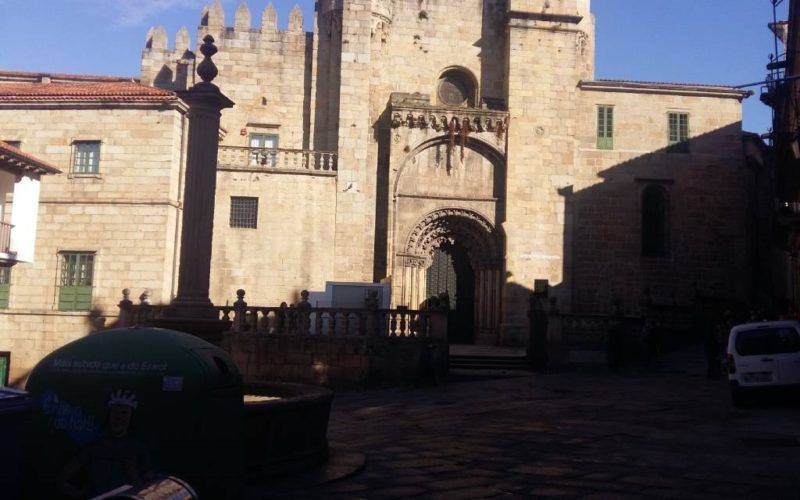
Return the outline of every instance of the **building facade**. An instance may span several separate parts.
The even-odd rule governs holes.
[[[634,315],[645,292],[658,300],[690,305],[700,290],[705,296],[736,300],[746,297],[748,172],[742,146],[741,101],[747,94],[724,86],[596,80],[594,76],[594,20],[587,0],[318,0],[313,33],[304,33],[301,9],[292,10],[287,30],[279,30],[275,10],[269,5],[257,21],[244,3],[236,10],[231,27],[219,2],[203,10],[196,39],[212,34],[218,46],[216,83],[237,105],[223,112],[215,216],[211,300],[222,305],[243,287],[251,304],[275,305],[296,300],[301,289],[322,290],[328,281],[390,283],[393,305],[420,308],[431,295],[447,294],[453,311],[453,341],[516,345],[526,342],[528,298],[536,280],[547,280],[562,312],[604,314],[617,302]],[[163,28],[153,28],[148,35],[142,58],[141,84],[163,96],[152,108],[97,105],[88,111],[70,102],[22,115],[20,103],[11,104],[0,122],[0,139],[18,139],[59,166],[69,167],[77,141],[111,141],[104,120],[113,121],[126,143],[102,144],[101,155],[120,155],[111,175],[87,179],[65,176],[42,189],[52,200],[40,217],[38,252],[53,265],[41,271],[36,296],[47,322],[57,308],[55,272],[60,251],[97,248],[97,273],[113,270],[113,278],[93,283],[92,306],[103,316],[114,315],[120,288],[151,289],[153,301],[168,301],[174,287],[175,248],[180,206],[183,114],[174,92],[193,85],[197,60],[188,32],[182,28],[171,45]],[[47,132],[33,129],[39,121],[38,112],[52,123]],[[75,130],[85,115],[94,124]]]
[[[429,277],[434,261],[463,278],[447,285],[476,340],[489,343],[519,342],[525,333],[528,294],[536,279],[547,279],[563,310],[604,313],[616,299],[629,311],[636,311],[645,288],[656,298],[687,303],[700,291],[705,295],[735,299],[745,296],[747,171],[742,150],[741,103],[746,93],[720,86],[594,80],[594,23],[588,0],[533,1],[320,0],[314,33],[302,33],[302,12],[293,10],[286,31],[278,31],[274,9],[268,5],[257,28],[245,3],[236,10],[231,28],[219,3],[204,9],[197,38],[212,34],[219,44],[220,86],[238,105],[223,115],[223,154],[242,148],[239,161],[220,161],[214,259],[214,300],[223,300],[237,285],[247,289],[251,301],[277,303],[303,287],[321,289],[326,281],[391,281],[393,303],[418,308],[435,288]],[[183,30],[174,49],[168,48],[166,33],[158,27],[150,32],[142,63],[142,82],[179,90],[192,82],[194,58]],[[317,168],[299,181],[283,149],[336,153],[336,174]],[[230,227],[228,210],[237,196],[256,199],[265,224],[247,231]],[[253,167],[246,164],[258,148],[277,148],[273,156]]]
[[[132,282],[138,286],[136,295],[148,289],[153,301],[169,300],[173,292],[181,207],[183,150],[186,106],[172,93],[123,79],[5,72],[0,74],[0,140],[14,143],[21,152],[41,158],[62,171],[60,175],[47,176],[41,180],[35,251],[31,262],[12,267],[7,277],[8,298],[0,312],[0,350],[12,352],[11,381],[24,377],[40,358],[62,345],[103,326],[105,319],[115,317],[122,290]]]

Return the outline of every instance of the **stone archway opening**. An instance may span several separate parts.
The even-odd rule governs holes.
[[[404,253],[398,254],[396,275],[400,281],[398,303],[415,307],[426,305],[433,294],[440,298],[442,291],[446,293],[450,311],[449,324],[449,338],[452,343],[473,343],[493,345],[498,342],[498,328],[500,316],[502,263],[501,240],[495,228],[485,217],[471,210],[453,208],[434,211],[419,221],[409,235]]]
[[[426,270],[426,295],[429,301],[439,302],[441,306],[448,308],[448,339],[451,344],[470,344],[475,343],[475,330],[474,326],[475,312],[475,274],[466,249],[458,243],[453,243],[446,241],[438,248],[434,250],[431,264]]]

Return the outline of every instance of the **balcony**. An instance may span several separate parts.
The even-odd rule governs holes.
[[[8,223],[0,222],[0,267],[5,266],[11,266],[17,263],[16,252],[11,250],[11,233],[14,226]]]
[[[315,173],[336,175],[337,167],[337,154],[333,152],[296,149],[277,149],[225,146],[220,146],[218,156],[218,168],[223,169],[251,170],[292,173]]]

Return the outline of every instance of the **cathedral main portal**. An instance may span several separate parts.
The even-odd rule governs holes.
[[[409,236],[403,253],[398,254],[396,276],[399,280],[400,303],[415,307],[442,307],[448,310],[448,335],[451,343],[470,343],[493,344],[497,342],[497,329],[500,318],[500,299],[502,263],[500,238],[492,224],[480,214],[470,210],[453,208],[437,210],[428,214],[416,224]]]

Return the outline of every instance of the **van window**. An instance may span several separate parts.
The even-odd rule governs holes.
[[[739,354],[744,356],[757,355],[762,355],[797,352],[800,351],[800,337],[795,329],[787,327],[782,328],[766,328],[742,331],[738,332],[736,339],[736,350]]]

